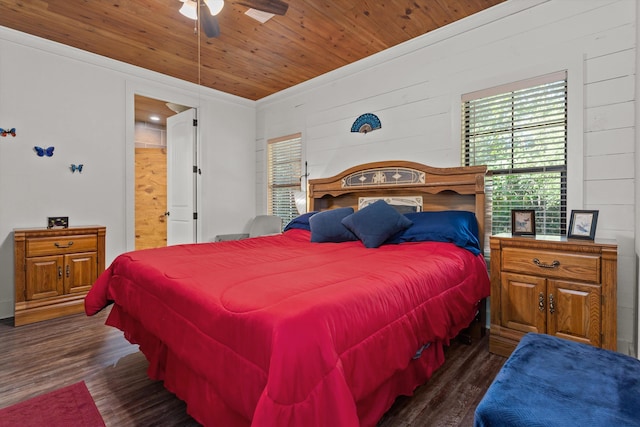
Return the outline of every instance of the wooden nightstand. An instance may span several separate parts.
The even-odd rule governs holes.
[[[616,351],[617,345],[616,297],[617,293],[617,245],[613,242],[592,241],[553,236],[522,237],[504,234],[491,237],[491,312],[490,351],[505,356],[509,356],[524,334],[530,332],[543,333]]]
[[[39,228],[14,230],[15,296],[15,326],[41,321],[84,311],[84,298],[98,276],[105,269],[105,239],[106,229],[102,226],[88,226],[60,229]]]

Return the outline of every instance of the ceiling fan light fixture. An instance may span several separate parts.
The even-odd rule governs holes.
[[[184,16],[188,18],[193,20],[197,20],[197,4],[195,0],[185,0],[182,7],[178,11]]]
[[[223,8],[224,4],[224,0],[204,0],[204,1],[207,6],[209,10],[211,15],[214,16],[218,14]]]

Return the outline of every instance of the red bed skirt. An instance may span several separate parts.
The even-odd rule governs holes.
[[[144,329],[136,319],[130,316],[118,305],[114,303],[106,323],[123,331],[126,339],[133,344],[137,344],[149,362],[148,375],[151,379],[163,381],[165,388],[187,403],[187,412],[196,420],[205,426],[220,426],[231,427],[250,426],[254,427],[260,425],[264,419],[253,423],[235,411],[225,400],[223,393],[216,392],[216,388],[204,377],[195,373],[184,363],[159,339]],[[423,351],[420,357],[411,361],[404,370],[399,371],[376,390],[356,403],[359,421],[352,421],[353,426],[374,426],[391,406],[398,395],[411,395],[416,387],[425,383],[444,362],[444,342],[435,342]],[[322,414],[318,414],[318,418],[308,421],[307,426],[322,425]],[[467,323],[459,326],[458,331],[467,326],[472,319]]]

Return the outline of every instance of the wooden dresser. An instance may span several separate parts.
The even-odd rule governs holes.
[[[14,230],[15,314],[15,326],[22,325],[81,312],[84,310],[84,298],[98,276],[105,269],[105,238],[106,230],[104,226],[87,226],[62,229],[35,228]]]
[[[556,236],[515,236],[506,234],[491,236],[491,308],[490,351],[505,356],[509,356],[523,335],[529,332],[543,333],[616,351],[617,345],[617,245],[613,242],[606,242],[572,239]]]

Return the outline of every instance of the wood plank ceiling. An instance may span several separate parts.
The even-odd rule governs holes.
[[[246,15],[247,7],[228,0],[218,16],[221,33],[218,38],[208,38],[202,31],[199,39],[195,31],[196,23],[177,12],[182,4],[179,0],[0,0],[0,25],[192,82],[252,100],[257,100],[391,47],[488,8],[506,0],[288,0],[289,8],[285,16],[277,16],[262,24]]]

